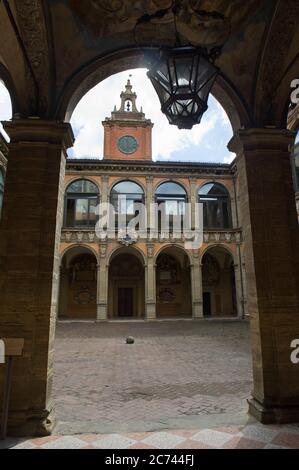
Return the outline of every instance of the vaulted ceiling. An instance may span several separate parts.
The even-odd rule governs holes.
[[[146,65],[146,51],[151,47],[175,43],[175,31],[171,7],[174,0],[9,0],[0,0],[0,76],[11,92],[15,112],[22,115],[64,119],[67,111],[71,111],[77,102],[88,89],[111,74],[125,69]],[[214,91],[218,99],[228,93],[232,101],[227,100],[227,106],[236,105],[239,111],[241,124],[247,126],[285,126],[290,84],[293,78],[299,78],[299,0],[182,0],[177,15],[177,29],[183,43],[191,43],[211,47],[223,45],[222,54],[216,62],[222,73]]]

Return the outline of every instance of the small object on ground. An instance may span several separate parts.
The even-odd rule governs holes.
[[[126,343],[129,344],[134,344],[135,341],[133,337],[131,336],[130,336],[126,338]]]

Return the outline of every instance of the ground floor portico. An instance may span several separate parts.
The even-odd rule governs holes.
[[[121,319],[149,320],[179,318],[195,319],[207,317],[230,317],[244,319],[246,314],[245,283],[242,258],[239,244],[234,243],[230,246],[219,243],[207,244],[197,250],[187,250],[183,243],[137,243],[132,246],[122,246],[118,241],[110,243],[94,243],[62,244],[58,315],[60,319],[76,320],[74,319],[105,321]]]

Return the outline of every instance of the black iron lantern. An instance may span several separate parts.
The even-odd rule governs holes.
[[[218,73],[218,68],[214,65],[212,60],[205,49],[189,46],[185,46],[166,49],[161,50],[158,58],[153,60],[148,75],[160,99],[162,112],[167,116],[169,123],[175,125],[180,129],[191,129],[195,124],[199,124],[203,115],[208,107],[207,103],[210,92]]]

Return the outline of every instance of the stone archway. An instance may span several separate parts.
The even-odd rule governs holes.
[[[156,302],[157,316],[165,318],[176,317],[192,317],[192,307],[190,273],[190,261],[188,255],[181,249],[177,247],[167,247],[160,252],[156,261]]]
[[[143,318],[145,313],[145,282],[144,267],[138,255],[130,250],[123,250],[116,252],[110,261],[109,270],[108,293],[108,314],[109,318]]]
[[[112,75],[131,69],[138,68],[148,68],[151,60],[150,54],[153,52],[154,48],[140,48],[132,47],[127,49],[123,49],[98,58],[78,71],[67,84],[59,100],[56,111],[56,117],[66,122],[70,122],[74,109],[86,93],[99,83]],[[250,118],[248,111],[239,95],[232,85],[223,76],[219,75],[214,84],[211,93],[221,105],[224,109],[231,123],[234,132],[243,127],[250,127]]]
[[[96,319],[97,279],[97,260],[94,254],[88,249],[84,247],[74,247],[66,252],[62,259],[60,274],[60,283],[59,306],[58,315],[60,319],[70,319],[74,320],[83,319]]]
[[[217,316],[224,317],[237,316],[235,276],[233,256],[228,251],[221,247],[213,247],[206,251],[202,259],[202,281],[203,303],[203,313],[205,317]]]

